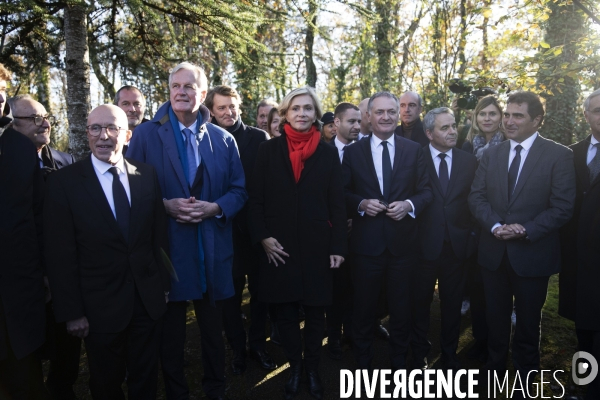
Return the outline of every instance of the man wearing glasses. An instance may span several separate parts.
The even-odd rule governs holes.
[[[51,172],[71,164],[75,161],[72,155],[54,149],[49,146],[52,126],[56,121],[56,117],[48,115],[44,106],[40,103],[36,101],[28,94],[16,96],[8,100],[13,116],[13,128],[30,139],[36,147],[40,165],[45,178]]]
[[[125,160],[122,154],[123,145],[130,136],[126,114],[115,105],[102,105],[93,110],[88,117],[87,135],[92,155],[49,176],[44,204],[44,252],[57,322],[66,322],[66,329],[71,335],[85,339],[90,373],[90,388],[93,399],[123,399],[122,384],[127,374],[128,398],[133,399],[156,399],[158,372],[158,350],[162,317],[166,310],[166,296],[170,288],[170,279],[163,263],[162,255],[166,248],[166,216],[155,170],[149,165],[131,160]]]

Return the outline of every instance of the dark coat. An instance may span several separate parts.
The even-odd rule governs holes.
[[[470,210],[480,223],[481,231],[478,252],[478,260],[481,266],[493,271],[497,269],[506,253],[515,272],[522,277],[539,277],[548,276],[560,272],[560,247],[559,230],[572,217],[575,198],[575,173],[573,165],[573,152],[564,146],[542,137],[538,136],[533,143],[523,165],[512,198],[508,200],[508,166],[510,147],[510,140],[489,148],[483,153],[469,197]],[[504,241],[496,239],[490,230],[496,223],[521,224],[526,230],[529,240],[516,240]]]
[[[303,304],[318,306],[332,304],[332,272],[330,268],[330,255],[346,256],[347,250],[345,209],[343,201],[342,175],[337,151],[329,145],[320,141],[314,154],[306,160],[299,182],[295,182],[289,155],[286,134],[261,144],[259,149],[250,190],[250,229],[254,243],[258,243],[264,238],[275,237],[289,255],[285,260],[286,264],[277,266],[268,262],[265,252],[261,253],[260,286],[259,291],[262,301],[278,303],[299,301]]]
[[[408,215],[400,221],[395,221],[380,212],[376,217],[360,216],[358,212],[359,205],[363,199],[379,199],[383,198],[378,181],[371,151],[371,138],[361,140],[346,148],[342,164],[344,178],[346,206],[349,218],[352,218],[352,232],[350,236],[350,247],[353,253],[370,256],[379,256],[387,249],[396,256],[414,256],[419,254],[418,229],[416,219]],[[407,139],[395,135],[395,154],[392,172],[391,192],[389,202],[409,200],[413,203],[417,218],[433,199],[433,196],[422,146]]]
[[[131,196],[131,217],[129,238],[124,237],[116,221],[91,162],[91,156],[53,173],[48,177],[44,207],[44,253],[49,281],[53,296],[54,311],[57,322],[64,322],[87,316],[91,332],[99,333],[120,332],[130,323],[133,314],[136,289],[150,317],[156,320],[167,310],[164,293],[170,289],[170,279],[162,260],[161,248],[167,252],[166,215],[155,170],[151,166],[131,160],[125,162],[128,176]]]
[[[429,144],[429,140],[426,135],[420,117],[415,123],[411,132],[411,137],[409,140],[413,141],[417,143],[422,147],[423,147]],[[402,137],[405,137],[404,128],[402,124],[397,126],[395,130],[395,134]]]
[[[422,252],[422,258],[429,260],[435,260],[439,258],[444,242],[446,225],[448,230],[454,253],[462,261],[471,255],[468,250],[470,235],[473,228],[473,219],[469,210],[467,200],[477,167],[476,157],[456,148],[452,149],[452,162],[451,175],[446,194],[444,197],[429,146],[423,148],[433,193],[433,200],[419,216],[419,236]]]
[[[559,312],[562,316],[575,320],[577,328],[589,330],[600,330],[600,299],[597,293],[597,285],[600,280],[600,251],[598,245],[600,241],[600,176],[592,182],[589,181],[589,170],[587,166],[587,155],[590,142],[590,137],[569,147],[573,150],[576,176],[576,191],[575,210],[572,220],[561,229],[562,260],[563,264],[560,275]]]
[[[31,353],[43,344],[45,336],[45,306],[43,276],[40,253],[43,182],[35,147],[29,139],[20,133],[10,128],[5,130],[0,138],[0,320],[0,360],[6,355],[5,343],[9,343],[18,360]]]
[[[248,226],[248,201],[235,217],[233,221],[233,244],[234,248],[233,267],[233,277],[241,277],[245,275],[250,271],[258,271],[259,257],[259,251],[262,251],[262,246],[252,242],[251,236]],[[265,131],[254,127],[247,126],[239,119],[231,128],[225,128],[236,140],[244,173],[247,192],[251,185],[251,181],[259,147],[264,142],[270,139],[268,135]]]

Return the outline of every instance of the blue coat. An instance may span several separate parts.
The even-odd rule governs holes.
[[[200,191],[199,200],[217,203],[223,212],[223,218],[210,218],[200,223],[205,259],[206,280],[209,297],[212,301],[225,299],[234,295],[232,276],[233,247],[232,242],[232,224],[233,218],[243,206],[247,198],[244,175],[236,143],[232,135],[220,128],[208,122],[210,113],[206,107],[201,106],[202,125],[199,129],[205,129],[211,148],[200,148],[203,167],[203,180],[196,179],[196,184],[203,181],[202,188],[189,188],[179,156],[173,126],[169,119],[170,102],[166,102],[157,112],[154,119],[137,127],[127,152],[127,157],[153,165],[157,171],[159,181],[164,199],[189,198],[191,194]],[[173,279],[169,299],[173,301],[178,301],[203,298],[200,282],[200,269],[197,224],[178,223],[175,219],[169,218],[168,234],[170,245],[170,257],[177,276]]]

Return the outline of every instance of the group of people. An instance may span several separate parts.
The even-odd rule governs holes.
[[[512,92],[504,109],[493,95],[479,99],[466,143],[457,149],[457,122],[452,108],[432,108],[421,121],[423,102],[417,93],[378,92],[356,105],[344,102],[325,114],[314,89],[306,86],[290,91],[278,105],[266,99],[257,106],[257,128],[245,125],[241,117],[241,98],[234,88],[223,85],[210,88],[202,68],[184,61],[169,73],[169,98],[150,120],[145,119],[145,99],[139,89],[127,85],[118,90],[114,103],[98,106],[89,113],[86,129],[91,155],[76,162],[73,157],[49,147],[53,117],[28,94],[10,98],[0,126],[0,399],[75,398],[72,387],[77,377],[82,338],[85,342],[90,374],[89,388],[94,399],[122,399],[125,380],[131,400],[156,398],[159,362],[168,399],[190,398],[184,370],[187,308],[193,304],[201,335],[204,392],[209,399],[226,399],[224,333],[233,351],[231,373],[244,374],[248,356],[268,371],[278,367],[265,349],[267,320],[275,327],[290,367],[283,391],[286,400],[298,396],[305,373],[308,393],[321,400],[325,391],[318,373],[324,329],[328,332],[327,353],[340,360],[346,342],[352,347],[358,368],[428,369],[430,308],[437,281],[441,304],[441,368],[461,369],[457,355],[462,303],[466,282],[471,279],[475,344],[469,354],[483,361],[486,370],[505,371],[511,338],[511,314],[516,303],[517,318],[512,346],[513,366],[523,376],[540,369],[540,323],[550,275],[561,271],[561,313],[575,320],[581,349],[600,357],[600,330],[595,313],[599,305],[591,287],[597,276],[595,242],[600,234],[599,190],[600,186],[600,90],[593,92],[583,104],[592,135],[570,149],[538,135],[545,109],[536,93]],[[390,365],[373,365],[373,342],[384,316],[389,314]],[[249,333],[245,332],[240,310],[246,281],[251,296]],[[0,110],[5,110],[7,70],[0,64]],[[51,360],[49,374],[44,386],[40,354]],[[599,398],[598,382],[589,386],[588,399]],[[303,333],[298,322],[301,312],[304,319]]]

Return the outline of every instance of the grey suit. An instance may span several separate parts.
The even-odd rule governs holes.
[[[572,217],[575,197],[575,175],[572,150],[545,138],[538,136],[529,149],[510,201],[508,194],[508,179],[510,140],[490,148],[484,153],[469,195],[469,206],[482,228],[479,245],[478,260],[481,266],[488,307],[487,316],[489,327],[488,361],[486,369],[505,370],[511,331],[510,316],[513,306],[513,295],[517,306],[517,322],[513,343],[513,361],[515,368],[522,374],[539,368],[539,345],[541,309],[545,301],[549,276],[560,271],[559,228]],[[505,241],[497,239],[490,231],[496,223],[521,224],[526,230],[527,238]]]

